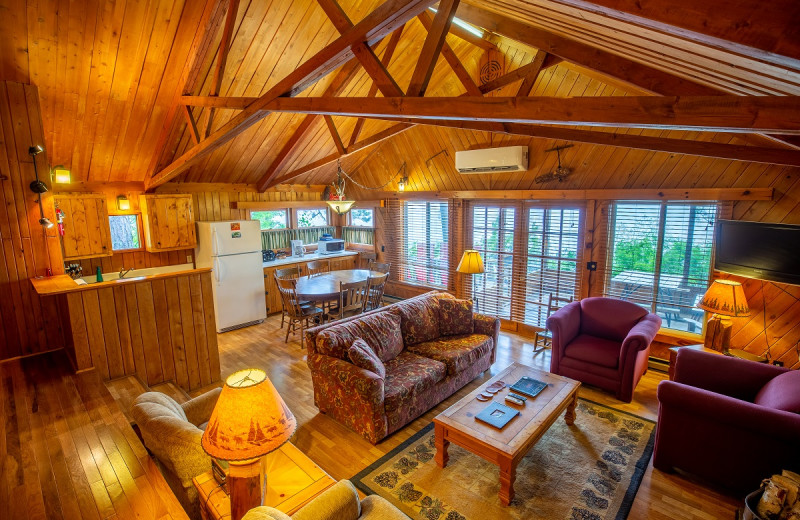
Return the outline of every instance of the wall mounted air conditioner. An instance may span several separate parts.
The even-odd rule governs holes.
[[[507,147],[462,151],[457,151],[455,155],[456,168],[459,173],[466,174],[475,174],[501,172],[513,172],[528,171],[528,146],[512,146]]]

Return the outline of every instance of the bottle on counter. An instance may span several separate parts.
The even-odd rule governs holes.
[[[100,266],[97,266],[96,271],[96,282],[103,282],[103,279]]]

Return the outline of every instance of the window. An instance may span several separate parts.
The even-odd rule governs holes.
[[[581,230],[583,211],[578,207],[553,207],[536,203],[494,204],[475,202],[470,205],[471,247],[479,251],[484,260],[485,273],[467,276],[465,291],[476,303],[477,311],[544,328],[551,295],[567,298],[578,298],[581,279],[579,275]]]
[[[286,229],[288,227],[287,220],[287,210],[272,210],[270,211],[251,211],[250,216],[251,220],[258,220],[261,226],[260,230]]]
[[[113,215],[109,216],[109,222],[112,245],[112,250],[117,251],[137,249],[141,248],[139,225],[139,218],[137,214],[132,214],[128,215]]]
[[[349,213],[351,226],[358,227],[374,227],[373,210],[371,209],[351,209]]]
[[[406,201],[402,207],[402,242],[399,263],[399,277],[404,282],[440,288],[448,287],[449,230],[448,202]]]
[[[327,209],[322,208],[320,209],[296,209],[297,226],[298,228],[311,227],[319,227],[328,225],[328,216]]]
[[[611,205],[609,224],[609,245],[606,274],[605,293],[609,296],[634,302],[659,315],[663,319],[662,327],[697,334],[702,332],[704,312],[694,307],[704,293],[710,279],[714,228],[717,216],[717,204],[659,203],[620,203]]]

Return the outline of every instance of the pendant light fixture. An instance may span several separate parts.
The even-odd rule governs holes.
[[[325,201],[339,216],[347,213],[356,202],[353,200],[346,200],[345,193],[345,188],[346,182],[342,177],[343,171],[341,167],[340,161],[337,161],[337,178],[331,185],[335,192],[334,199]]]
[[[37,202],[40,210],[40,218],[38,222],[46,229],[54,228],[54,224],[44,216],[43,207],[41,198],[43,193],[48,191],[47,185],[38,178],[38,171],[36,163],[36,156],[44,151],[43,147],[39,145],[29,147],[29,153],[32,157],[33,161],[35,176],[35,180],[30,183],[30,189],[35,193],[39,195]]]

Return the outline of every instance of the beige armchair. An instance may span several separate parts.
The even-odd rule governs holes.
[[[291,517],[271,507],[262,506],[251,509],[241,520],[398,520],[411,520],[406,515],[385,499],[376,495],[367,496],[364,500],[359,500],[358,492],[349,480],[341,480],[312,501],[307,504]]]
[[[205,425],[209,419],[221,391],[218,387],[181,405],[161,392],[145,392],[133,402],[132,415],[141,433],[145,445],[155,458],[157,463],[170,487],[190,517],[196,519],[200,518],[199,505],[197,491],[192,482],[192,478],[211,469],[211,459],[201,447],[201,439]]]

